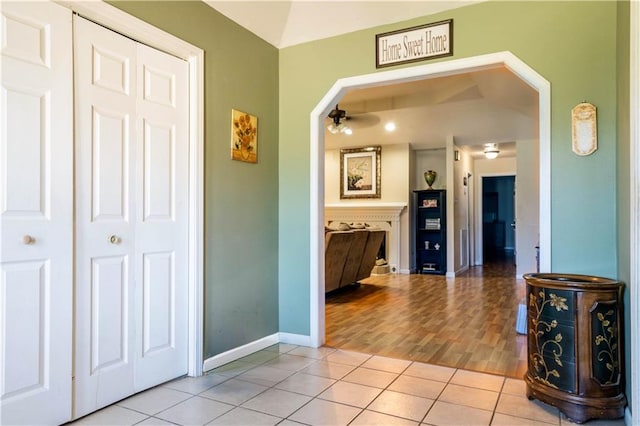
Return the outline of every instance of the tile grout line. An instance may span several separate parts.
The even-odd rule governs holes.
[[[494,405],[491,416],[489,424],[490,425],[492,424],[496,414],[497,407],[503,393],[504,388],[506,384],[506,376],[503,376],[503,380],[502,384],[498,393],[498,396]]]

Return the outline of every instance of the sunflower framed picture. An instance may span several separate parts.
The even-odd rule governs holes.
[[[232,109],[231,138],[231,156],[232,160],[242,161],[252,163],[257,163],[257,154],[258,136],[257,117],[244,112]]]

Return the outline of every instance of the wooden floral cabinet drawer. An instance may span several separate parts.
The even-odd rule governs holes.
[[[528,399],[536,399],[557,407],[571,420],[580,423],[592,418],[618,418],[623,416],[626,399],[624,395],[623,353],[622,342],[623,307],[622,294],[624,285],[620,282],[603,278],[582,275],[552,274],[528,274],[524,276],[527,283],[528,345],[528,369],[525,379]]]
[[[575,329],[574,312],[575,303],[572,291],[558,290],[528,286],[527,291],[529,304],[528,309],[529,332],[528,336],[529,372],[540,382],[557,389],[576,394],[577,389],[575,377]]]

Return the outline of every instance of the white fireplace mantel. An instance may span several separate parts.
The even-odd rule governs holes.
[[[349,222],[360,221],[364,216],[370,221],[399,221],[401,212],[408,205],[405,203],[383,203],[367,202],[355,204],[325,204],[325,221],[339,220],[336,216],[340,218],[355,218]]]
[[[368,202],[360,202],[357,204],[346,203],[336,204],[325,204],[325,223],[330,224],[333,222],[356,223],[366,223],[373,226],[377,226],[387,231],[387,238],[388,262],[394,272],[398,271],[400,259],[401,236],[400,231],[400,217],[403,210],[407,207],[407,203],[397,202],[392,203]]]

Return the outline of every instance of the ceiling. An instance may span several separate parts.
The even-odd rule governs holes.
[[[452,135],[457,146],[465,146],[473,156],[481,156],[483,143],[499,143],[500,156],[515,155],[515,141],[538,139],[538,93],[504,67],[469,73],[349,91],[338,103],[351,118],[345,123],[354,130],[352,135],[326,133],[325,146],[329,149],[351,146],[377,145],[409,143],[413,149],[431,149],[444,147],[447,136]],[[282,1],[259,0],[255,1],[236,0],[232,1],[204,0],[208,5],[273,45],[280,48],[342,34],[370,27],[392,23],[468,5],[483,0],[417,1],[310,1],[306,0]],[[398,128],[392,133],[385,132],[383,125],[392,119]]]
[[[446,1],[430,0],[413,1],[355,0],[328,1],[308,0],[202,0],[207,4],[238,24],[246,28],[261,38],[278,48],[283,48],[306,42],[330,37],[368,28],[402,21],[453,9],[487,0],[450,0]]]
[[[400,143],[409,143],[413,149],[431,149],[444,147],[448,136],[453,136],[457,146],[464,146],[473,155],[481,155],[484,143],[499,143],[500,156],[515,155],[515,141],[538,139],[538,95],[536,91],[504,67],[490,69],[451,76],[349,91],[340,101],[339,105],[351,118],[344,123],[353,129],[353,135],[325,133],[325,146],[330,149],[348,146],[377,145]],[[396,131],[386,132],[383,125],[388,121],[396,122]]]

